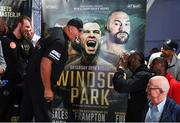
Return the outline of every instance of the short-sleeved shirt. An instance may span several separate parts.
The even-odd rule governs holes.
[[[51,83],[56,84],[57,80],[58,80],[60,75],[64,68],[66,62],[68,58],[68,51],[67,53],[68,47],[68,38],[66,34],[64,33],[62,28],[56,28],[56,34],[51,35],[48,37],[44,39],[40,40],[39,44],[36,47],[35,52],[31,58],[30,62],[28,66],[28,72],[26,78],[25,83],[28,83],[28,86],[32,86],[32,87],[34,90],[37,86],[37,90],[40,86],[43,88],[40,72],[40,64],[43,57],[45,57],[49,59],[53,62],[52,64],[51,79]]]

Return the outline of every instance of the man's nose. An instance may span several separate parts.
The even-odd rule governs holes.
[[[90,36],[94,36],[94,35],[93,31],[90,31],[89,34]]]
[[[120,23],[119,27],[119,31],[123,32],[124,31],[124,27],[122,23]]]

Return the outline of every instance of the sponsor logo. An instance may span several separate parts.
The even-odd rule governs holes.
[[[15,42],[11,42],[10,44],[10,48],[14,49],[15,47],[16,49],[16,45]]]

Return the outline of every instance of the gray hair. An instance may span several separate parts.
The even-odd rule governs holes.
[[[166,96],[168,94],[170,86],[168,80],[163,76],[157,75],[159,76],[155,76],[150,79],[149,82],[150,83],[155,86],[159,88],[164,92],[165,92]]]

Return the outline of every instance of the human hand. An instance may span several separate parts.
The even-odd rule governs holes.
[[[4,70],[0,65],[0,75],[1,77],[4,73]]]
[[[47,102],[49,102],[53,101],[54,97],[53,91],[50,89],[49,90],[45,89],[44,94],[44,98],[45,98]]]
[[[129,54],[130,53],[125,52],[120,56],[118,64],[116,65],[117,69],[126,69],[127,67],[128,60]]]

